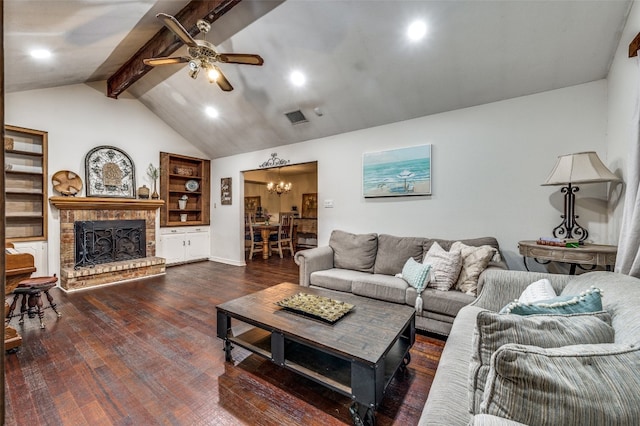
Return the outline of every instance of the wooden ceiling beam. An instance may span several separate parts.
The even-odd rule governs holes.
[[[637,53],[640,48],[640,33],[638,33],[634,39],[632,41],[629,46],[629,58],[637,56]]]
[[[124,91],[154,67],[143,64],[143,59],[148,58],[169,56],[181,47],[183,43],[169,30],[164,25],[161,30],[116,71],[107,81],[107,97],[116,98]],[[199,31],[196,25],[198,19],[203,19],[212,24],[242,0],[216,0],[214,1],[192,1],[181,10],[175,17],[194,38],[198,35]]]

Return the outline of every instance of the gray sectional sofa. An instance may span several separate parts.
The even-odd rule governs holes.
[[[640,301],[640,279],[610,272],[591,272],[576,276],[547,274],[518,271],[494,271],[486,271],[482,291],[472,304],[461,309],[453,324],[441,357],[419,424],[423,426],[490,425],[636,425],[640,424]],[[529,284],[543,278],[549,279],[557,294],[566,295],[582,294],[593,286],[602,290],[602,308],[610,317],[610,324],[613,329],[613,342],[596,344],[577,344],[558,347],[549,346],[543,347],[511,343],[502,345],[492,355],[481,404],[472,412],[470,400],[473,372],[471,360],[473,354],[479,352],[476,326],[487,311],[497,312],[520,295]],[[560,332],[551,316],[543,319],[548,326],[535,331],[556,339]]]
[[[415,306],[417,295],[416,289],[412,287],[404,280],[395,276],[401,272],[406,261],[412,256],[419,263],[435,241],[447,251],[455,241],[417,237],[400,237],[382,234],[354,234],[337,230],[332,232],[329,245],[297,252],[294,258],[299,267],[300,285],[317,287],[346,292],[390,302]],[[456,290],[442,291],[427,287],[422,294],[422,311],[416,314],[416,328],[422,330],[443,335],[448,335],[454,320],[460,309],[474,301],[477,296]],[[458,240],[467,245],[476,247],[488,245],[500,252],[496,238],[487,237],[474,239]],[[487,269],[506,269],[506,265],[498,256],[488,265]],[[479,278],[478,291],[482,288],[483,274]]]

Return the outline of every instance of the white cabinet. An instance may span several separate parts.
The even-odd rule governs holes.
[[[158,255],[165,258],[167,265],[189,262],[199,260],[208,259],[210,255],[210,240],[208,227],[183,227],[179,228],[162,228],[160,234]]]
[[[48,276],[48,247],[46,242],[40,241],[34,241],[32,242],[15,242],[14,246],[17,251],[21,253],[30,253],[34,258],[34,265],[37,271],[33,273],[33,276]]]

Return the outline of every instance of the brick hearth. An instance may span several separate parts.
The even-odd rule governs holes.
[[[156,257],[156,233],[155,229],[157,209],[165,203],[161,200],[148,200],[71,197],[51,197],[49,202],[60,210],[60,286],[65,290],[70,291],[88,288],[96,286],[116,283],[165,273],[165,258]],[[74,221],[127,220],[138,219],[145,220],[146,228],[146,257],[137,259],[100,264],[93,267],[85,267],[74,269],[75,261],[74,256],[75,250]]]

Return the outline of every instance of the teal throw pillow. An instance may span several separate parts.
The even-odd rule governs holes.
[[[551,314],[565,314],[582,313],[602,311],[601,290],[592,286],[591,288],[575,296],[561,296],[531,303],[525,303],[517,301],[512,302],[503,308],[500,312],[522,315]]]
[[[409,258],[406,262],[402,270],[402,278],[410,285],[415,288],[418,293],[422,292],[426,285],[427,279],[429,272],[431,266],[427,264],[423,264],[416,261],[412,258]]]

